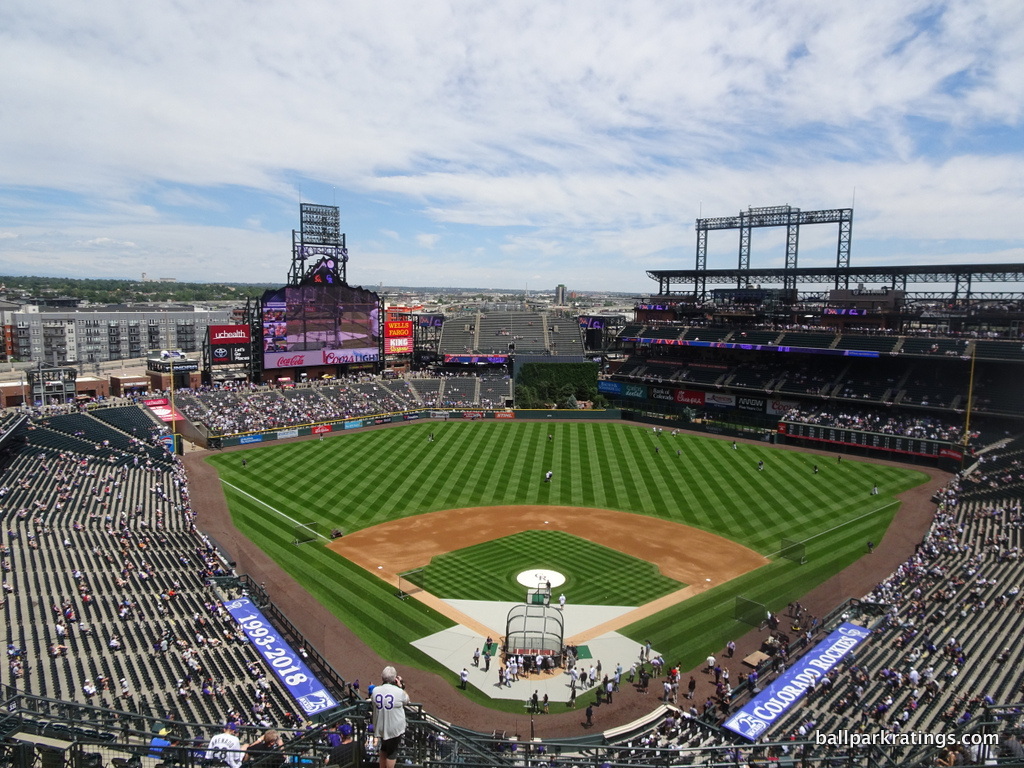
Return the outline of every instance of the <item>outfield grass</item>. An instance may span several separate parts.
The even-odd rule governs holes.
[[[422,571],[406,578],[436,596],[447,599],[524,601],[527,588],[516,581],[516,576],[524,570],[535,569],[557,570],[567,578],[565,584],[552,591],[570,593],[574,604],[639,606],[687,586],[661,574],[656,565],[560,531],[531,530],[434,557]]]
[[[349,532],[394,519],[441,509],[518,504],[549,504],[614,509],[666,519],[712,531],[770,557],[780,549],[782,538],[808,540],[806,566],[780,560],[626,629],[639,642],[648,639],[669,658],[690,666],[746,628],[731,619],[733,595],[742,594],[778,610],[863,554],[867,539],[880,540],[898,506],[891,497],[926,480],[925,474],[909,469],[813,455],[761,445],[742,444],[734,451],[730,441],[687,434],[655,436],[650,427],[588,422],[482,422],[431,422],[246,450],[247,468],[238,453],[219,454],[208,459],[220,472],[235,523],[367,642],[394,661],[440,671],[437,665],[407,643],[450,625],[450,621],[413,601],[395,601],[392,588],[321,546],[291,544],[296,522],[322,521],[326,529],[341,528]],[[547,470],[554,471],[554,482],[542,482]],[[875,483],[880,495],[869,495]]]

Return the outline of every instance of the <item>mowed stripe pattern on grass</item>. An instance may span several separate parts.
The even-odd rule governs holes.
[[[444,423],[422,424],[262,448],[246,452],[247,469],[233,453],[211,457],[225,479],[300,521],[319,520],[327,527],[352,531],[397,518],[441,509],[518,504],[547,504],[615,509],[668,519],[714,532],[766,555],[778,551],[783,536],[802,540],[883,503],[885,497],[915,485],[924,476],[906,470],[777,450],[768,445],[744,445],[733,451],[729,442],[685,434],[656,436],[647,428],[599,423]],[[552,483],[542,482],[547,470],[555,472]],[[880,496],[869,496],[874,483],[880,488]],[[765,471],[757,471],[758,460],[765,460]],[[432,430],[436,440],[426,441]]]
[[[639,643],[648,638],[668,659],[691,666],[745,629],[731,618],[734,595],[741,594],[778,610],[863,554],[866,539],[879,541],[897,507],[890,497],[920,483],[926,476],[912,470],[743,443],[734,451],[730,442],[688,434],[655,433],[648,427],[589,422],[555,423],[431,422],[246,450],[247,468],[236,453],[217,454],[209,459],[227,480],[266,504],[225,488],[235,523],[371,646],[395,661],[441,672],[436,664],[407,643],[451,625],[448,619],[414,601],[396,601],[391,587],[325,548],[311,544],[293,547],[294,526],[265,504],[301,521],[321,520],[325,529],[339,528],[349,532],[398,518],[444,509],[524,504],[546,504],[615,509],[661,518],[709,530],[769,556],[778,551],[783,537],[800,540],[843,526],[808,543],[806,566],[781,560],[625,629]],[[451,549],[459,549],[458,531],[452,532]],[[547,470],[554,472],[553,483],[542,482]],[[879,496],[869,495],[877,483]]]
[[[661,574],[653,564],[560,531],[531,530],[434,557],[423,571],[406,578],[440,598],[481,600],[524,601],[528,588],[516,582],[516,575],[525,570],[555,570],[566,576],[565,584],[553,590],[553,605],[560,592],[565,592],[575,604],[638,606],[687,586]]]

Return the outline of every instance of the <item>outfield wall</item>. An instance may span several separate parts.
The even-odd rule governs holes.
[[[622,412],[618,409],[594,410],[561,409],[527,410],[423,409],[418,411],[405,412],[352,418],[280,429],[220,436],[211,438],[211,447],[229,447],[270,442],[276,440],[340,432],[374,426],[420,420],[479,420],[484,419],[507,420],[523,419],[528,420],[564,419],[581,420],[618,420]]]

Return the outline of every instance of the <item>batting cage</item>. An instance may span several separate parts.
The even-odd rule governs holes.
[[[556,667],[560,665],[564,634],[564,621],[562,612],[543,604],[515,605],[509,612],[506,620],[505,643],[506,654],[517,654],[533,656],[540,655],[553,658]]]

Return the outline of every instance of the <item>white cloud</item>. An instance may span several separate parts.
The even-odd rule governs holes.
[[[0,143],[9,149],[0,168],[0,210],[20,249],[1,253],[16,259],[48,242],[68,269],[78,269],[74,244],[109,237],[92,247],[122,248],[118,260],[99,268],[139,271],[158,259],[177,275],[238,274],[266,280],[285,273],[296,198],[341,193],[354,270],[391,275],[393,258],[403,274],[437,275],[406,259],[427,248],[443,259],[449,278],[516,283],[523,268],[570,285],[572,278],[644,287],[644,270],[664,263],[692,266],[694,217],[732,214],[748,205],[846,206],[857,188],[854,256],[860,239],[879,245],[904,238],[964,240],[964,258],[988,239],[995,254],[1022,237],[1018,216],[1024,155],[1024,5],[1006,0],[967,3],[873,0],[843,6],[798,1],[541,3],[483,4],[471,2],[340,4],[317,0],[255,6],[236,0],[204,5],[132,7],[101,0],[80,8],[50,0],[13,0],[0,8],[0,118]],[[826,258],[831,235],[814,231],[801,236],[810,258]]]

